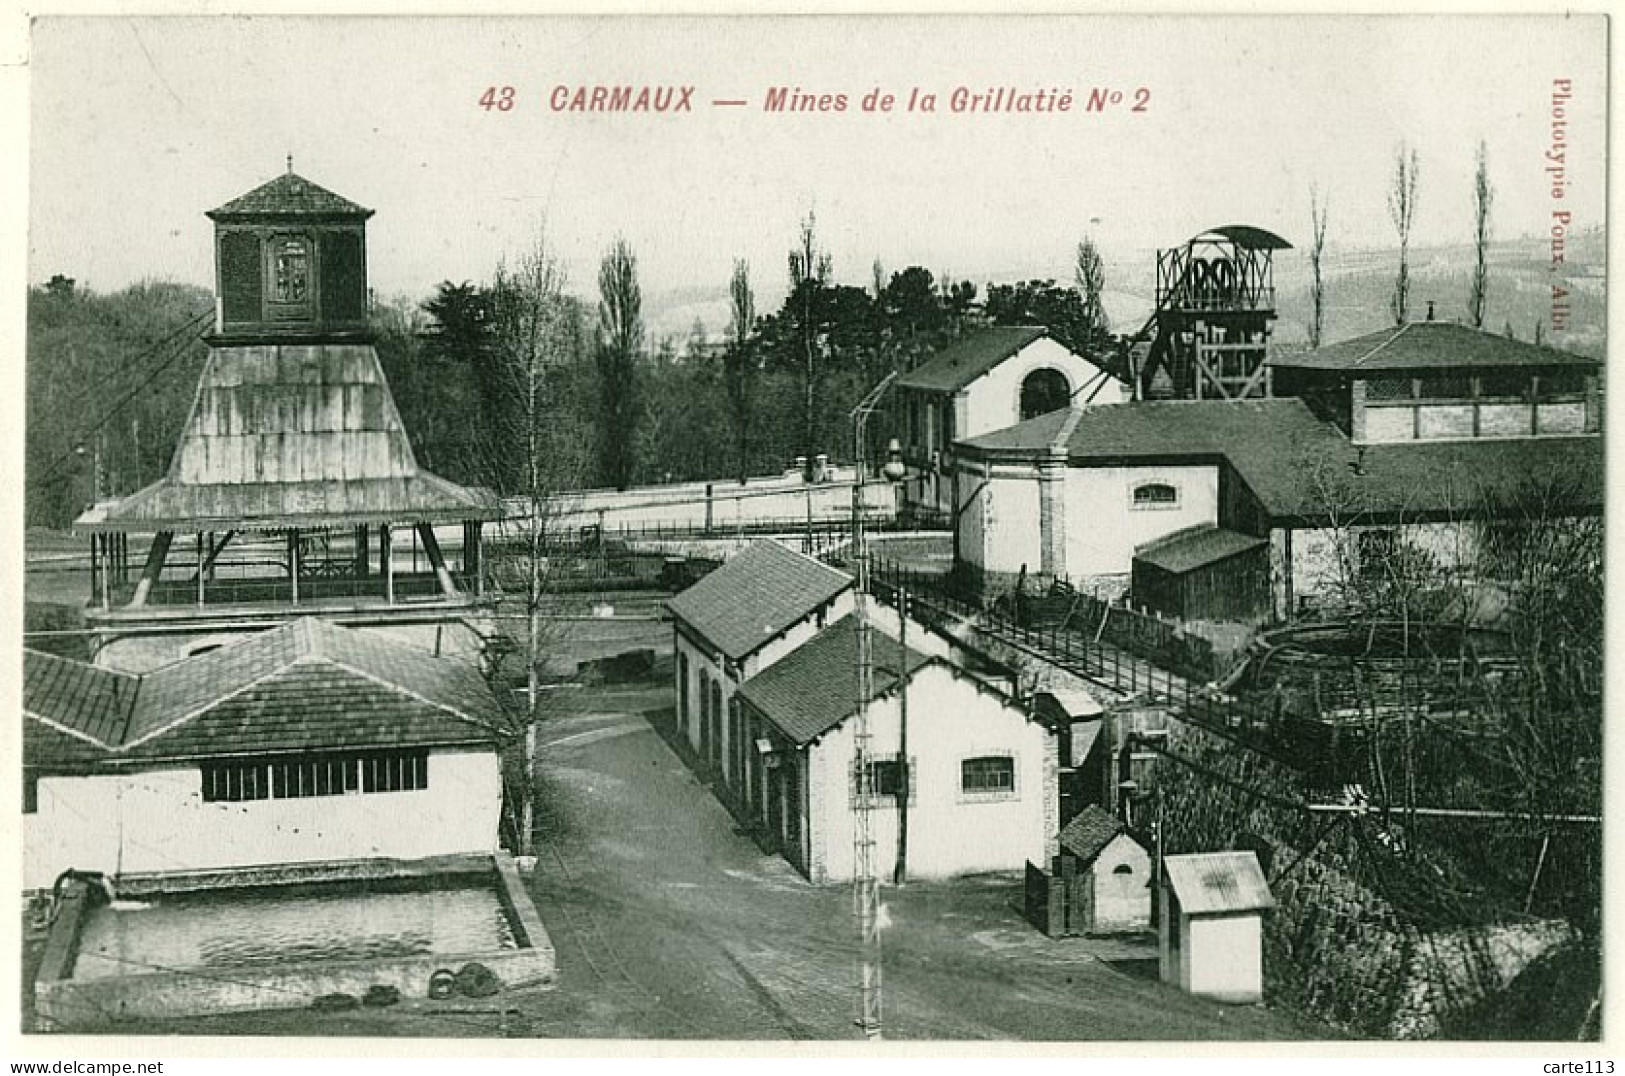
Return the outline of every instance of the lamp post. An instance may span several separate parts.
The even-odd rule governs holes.
[[[876,871],[872,813],[873,773],[870,761],[870,735],[869,706],[872,696],[874,671],[872,629],[869,618],[870,574],[866,536],[867,422],[897,375],[893,372],[876,385],[852,411],[856,469],[852,498],[852,555],[858,568],[853,610],[858,649],[857,668],[858,687],[853,760],[857,797],[854,815],[854,902],[859,934],[859,1012],[857,1022],[867,1039],[882,1039],[881,950],[879,932],[879,884]],[[896,461],[888,461],[888,472]],[[899,779],[906,782],[906,771]]]

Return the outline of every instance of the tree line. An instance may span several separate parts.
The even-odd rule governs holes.
[[[648,339],[636,253],[624,239],[613,240],[599,264],[597,310],[567,292],[557,260],[542,239],[533,243],[520,262],[549,267],[549,284],[539,292],[536,275],[499,266],[489,283],[443,281],[428,301],[384,304],[377,311],[378,348],[400,409],[426,466],[455,480],[492,486],[506,495],[521,495],[531,484],[514,439],[535,419],[550,427],[549,488],[614,487],[692,480],[736,480],[782,472],[798,459],[810,478],[819,458],[850,460],[854,450],[845,416],[869,388],[888,373],[911,369],[982,324],[1042,324],[1069,346],[1088,353],[1116,349],[1099,301],[1105,278],[1093,243],[1079,245],[1079,287],[1044,279],[990,285],[982,302],[972,282],[941,280],[920,265],[889,273],[876,261],[869,288],[840,282],[809,212],[786,256],[788,291],[777,310],[759,311],[751,265],[736,260],[728,282],[730,319],[725,333],[714,339],[697,323],[686,339]],[[548,309],[555,324],[543,355],[526,349],[535,325],[514,311],[537,306]],[[511,379],[531,367],[547,413],[525,414]]]

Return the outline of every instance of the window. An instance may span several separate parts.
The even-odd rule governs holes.
[[[239,802],[264,799],[270,795],[267,767],[264,763],[235,763],[217,766],[204,766],[203,771],[203,797],[206,802]]]
[[[39,776],[37,772],[31,769],[25,769],[23,785],[23,814],[30,814],[37,813],[38,807],[38,784]]]
[[[365,756],[360,761],[363,792],[371,793],[422,790],[428,787],[427,752],[394,753]]]
[[[339,758],[312,758],[274,764],[270,766],[272,797],[280,799],[335,795],[340,795],[355,788],[355,766],[353,761]]]
[[[204,766],[202,770],[202,790],[204,802],[241,802],[266,799],[287,799],[342,795],[356,792],[375,793],[420,790],[428,786],[428,751],[393,751],[356,755],[328,755],[256,760]]]
[[[1465,400],[1471,396],[1471,378],[1462,376],[1446,376],[1421,378],[1418,384],[1418,396],[1424,399],[1432,399]]]
[[[1149,509],[1178,507],[1178,489],[1169,483],[1153,482],[1139,485],[1133,489],[1132,504],[1135,509]]]
[[[1132,875],[1133,871],[1132,866],[1126,863],[1120,863],[1111,871],[1115,875],[1120,875],[1125,876]]]
[[[883,807],[895,805],[902,779],[904,767],[901,760],[894,756],[872,758],[867,765],[872,806]],[[914,800],[917,795],[917,769],[911,761],[909,772],[909,800]],[[859,792],[855,767],[852,771],[851,796],[853,804],[857,805]]]
[[[1012,796],[1015,791],[1015,769],[1013,756],[984,756],[962,760],[961,766],[961,792],[967,796],[992,798]]]
[[[1366,381],[1366,396],[1368,400],[1398,400],[1411,398],[1413,385],[1409,378],[1373,378]]]
[[[691,674],[689,660],[687,654],[680,652],[678,656],[678,689],[679,719],[682,727],[686,730],[690,722],[690,710]]]
[[[280,240],[274,249],[272,295],[273,301],[281,303],[303,303],[307,300],[309,289],[309,254],[306,240],[299,238]]]
[[[1046,367],[1032,371],[1023,381],[1020,394],[1020,416],[1022,421],[1068,407],[1071,391],[1065,376],[1056,369]]]
[[[1517,371],[1487,373],[1480,377],[1479,396],[1486,398],[1513,399],[1526,399],[1532,384],[1530,378],[1526,373]]]
[[[1546,400],[1562,396],[1582,396],[1585,391],[1585,375],[1577,373],[1542,373],[1539,378],[1539,395],[1541,399]]]

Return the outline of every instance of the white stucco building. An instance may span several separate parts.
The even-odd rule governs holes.
[[[503,793],[498,744],[512,733],[480,671],[459,660],[432,657],[418,648],[306,617],[167,667],[136,676],[33,651],[24,652],[24,889],[46,889],[69,867],[113,876],[362,859],[412,859],[496,851]]]
[[[962,565],[989,593],[1010,587],[1021,574],[1040,582],[1061,579],[1115,598],[1135,583],[1135,601],[1185,619],[1281,620],[1322,601],[1361,560],[1402,546],[1423,550],[1442,564],[1469,562],[1477,553],[1484,525],[1535,493],[1552,513],[1594,515],[1602,505],[1602,438],[1597,434],[1596,362],[1453,325],[1426,322],[1278,360],[1274,399],[1141,402],[1079,408],[1045,415],[956,445],[957,550]]]
[[[900,816],[907,811],[907,877],[940,878],[968,872],[1020,870],[1027,861],[1044,862],[1054,852],[1058,820],[1057,737],[1010,698],[941,657],[904,649],[884,631],[872,632],[877,696],[868,707],[871,771],[875,789],[872,818],[878,859],[887,875],[897,853]],[[850,616],[744,684],[739,697],[753,744],[750,810],[786,856],[815,882],[850,880],[854,875],[853,818],[859,792],[854,765],[855,740],[857,631]],[[906,803],[897,795],[906,771]]]
[[[940,513],[952,511],[953,442],[974,437],[1077,403],[1115,403],[1124,398],[1122,385],[1095,365],[1063,345],[1038,326],[1001,326],[978,329],[898,379],[896,386],[899,420],[898,437],[909,472],[904,485],[905,505]]]
[[[671,599],[667,605],[673,621],[678,724],[692,750],[738,800],[750,797],[749,738],[744,731],[735,698],[741,684],[814,637],[820,629],[847,616],[853,609],[853,577],[775,540],[763,540],[746,547],[704,578]]]

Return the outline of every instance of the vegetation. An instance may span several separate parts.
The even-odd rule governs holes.
[[[1388,200],[1389,215],[1394,225],[1399,245],[1399,261],[1390,302],[1390,310],[1395,325],[1404,325],[1408,321],[1410,286],[1409,263],[1409,248],[1417,206],[1417,189],[1419,166],[1417,151],[1402,144],[1397,151]]]

